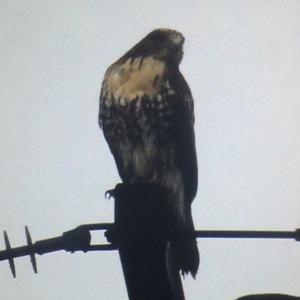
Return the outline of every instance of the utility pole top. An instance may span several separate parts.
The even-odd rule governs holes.
[[[184,295],[179,270],[168,270],[167,263],[167,250],[170,233],[168,214],[166,199],[166,191],[154,185],[144,184],[137,184],[131,185],[121,184],[116,186],[115,190],[111,194],[115,199],[115,214],[116,244],[118,248],[128,292],[129,300],[184,300]]]

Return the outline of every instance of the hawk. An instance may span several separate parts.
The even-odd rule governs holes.
[[[170,242],[168,250],[176,261],[179,270],[184,274],[190,273],[195,277],[199,264],[199,255],[195,238],[190,236],[183,237],[184,233],[193,231],[194,227],[191,212],[191,204],[197,192],[197,162],[195,146],[193,98],[189,86],[178,68],[183,56],[184,37],[181,33],[170,29],[156,29],[150,33],[108,68],[103,79],[100,97],[99,124],[103,131],[106,140],[114,157],[119,174],[124,183],[147,183],[156,184],[168,190],[168,204],[173,233],[180,235],[180,239]]]

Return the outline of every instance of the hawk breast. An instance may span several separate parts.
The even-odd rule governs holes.
[[[175,93],[166,78],[166,68],[165,63],[151,57],[143,58],[139,57],[134,59],[128,59],[122,63],[115,63],[108,70],[105,76],[102,88],[101,97],[101,106],[100,119],[107,140],[115,158],[119,161],[118,168],[122,179],[126,181],[156,181],[162,178],[164,172],[171,164],[174,159],[174,143],[172,143],[172,131],[173,121],[172,97]]]
[[[132,100],[146,96],[151,99],[159,93],[163,80],[163,76],[165,72],[165,63],[151,57],[144,58],[138,57],[134,59],[130,58],[121,64],[117,63],[111,66],[107,71],[102,89],[105,96],[106,102],[108,105],[117,101],[122,105],[132,101]]]

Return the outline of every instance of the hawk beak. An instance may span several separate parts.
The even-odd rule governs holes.
[[[182,46],[185,40],[185,39],[182,34],[178,32],[174,32],[171,37],[172,40],[174,44],[178,46]]]

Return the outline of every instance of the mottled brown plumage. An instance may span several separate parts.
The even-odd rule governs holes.
[[[169,190],[170,218],[175,237],[194,229],[191,213],[191,203],[197,192],[197,163],[195,147],[193,100],[189,87],[179,70],[179,65],[182,59],[184,38],[180,32],[167,29],[157,29],[149,34],[118,60],[108,68],[103,81],[100,98],[99,122],[114,158],[121,178],[125,183],[136,183],[140,182],[157,184]],[[174,257],[183,273],[191,272],[195,276],[199,263],[199,256],[195,239],[187,238],[172,242],[169,246],[169,253]]]

